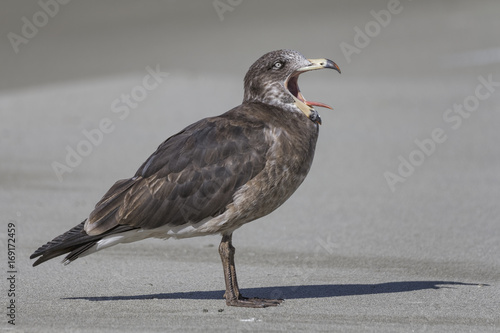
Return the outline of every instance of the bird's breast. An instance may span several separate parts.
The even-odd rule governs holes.
[[[281,128],[273,128],[266,131],[266,135],[272,143],[267,154],[266,166],[263,171],[263,177],[267,177],[270,184],[275,187],[279,187],[283,191],[290,191],[292,194],[305,178],[311,167],[314,155],[317,137],[317,132],[308,130],[290,132],[289,130]]]
[[[234,215],[240,217],[232,226],[243,224],[266,215],[270,213],[280,206],[291,196],[304,180],[312,164],[317,136],[317,131],[309,131],[301,136],[295,135],[283,128],[275,127],[264,130],[264,134],[271,144],[267,153],[265,166],[259,174],[239,189],[235,194],[231,209],[239,213]]]

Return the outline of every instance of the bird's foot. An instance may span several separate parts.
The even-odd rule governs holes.
[[[241,296],[238,298],[225,299],[228,306],[245,307],[258,308],[262,308],[281,305],[280,304],[285,300],[281,299],[273,299],[253,298],[249,298]]]

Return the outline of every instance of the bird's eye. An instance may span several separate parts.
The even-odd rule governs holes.
[[[273,70],[277,70],[282,68],[284,64],[282,61],[278,61],[274,63],[272,67]]]

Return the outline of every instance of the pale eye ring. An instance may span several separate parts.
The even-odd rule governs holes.
[[[282,61],[278,61],[274,63],[272,67],[272,69],[277,70],[282,68],[284,64],[283,63]]]

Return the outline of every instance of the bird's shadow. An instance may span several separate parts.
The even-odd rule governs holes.
[[[282,286],[255,288],[241,289],[242,294],[248,297],[295,299],[317,298],[381,294],[398,293],[430,289],[453,288],[452,286],[489,286],[485,284],[478,284],[447,281],[401,281],[399,282],[391,282],[376,284],[334,284],[312,285]],[[214,299],[218,300],[223,298],[224,290],[216,290],[214,291],[198,291],[139,295],[117,296],[99,296],[73,297],[61,298],[67,300],[109,301],[136,300],[161,299],[188,299],[207,300]]]

